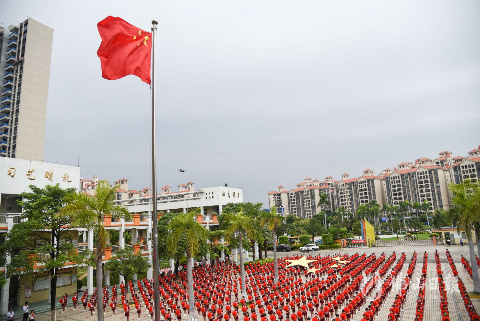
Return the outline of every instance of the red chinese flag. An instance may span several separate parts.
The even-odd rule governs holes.
[[[106,79],[113,80],[119,79],[128,75],[133,75],[137,76],[143,81],[149,84],[151,83],[151,73],[150,75],[151,63],[152,34],[136,27],[117,17],[109,16],[97,24],[102,41],[96,55],[101,59],[102,77]]]

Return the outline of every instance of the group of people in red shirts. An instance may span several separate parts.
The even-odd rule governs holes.
[[[470,318],[470,320],[480,321],[480,317],[477,313],[473,305],[467,290],[461,278],[458,278],[457,282],[465,307]],[[455,276],[458,276],[458,272],[457,272],[455,264],[452,257],[450,253],[447,248],[446,254],[448,261]],[[472,278],[470,263],[462,256],[461,258],[462,264],[467,270]],[[468,271],[467,266],[469,269]]]
[[[193,310],[206,321],[308,321],[343,321],[352,319],[358,312],[362,313],[363,321],[372,321],[377,316],[404,264],[406,256],[403,252],[397,261],[397,255],[394,251],[387,259],[383,252],[378,258],[375,254],[368,255],[356,253],[350,256],[346,254],[308,256],[307,260],[313,260],[307,268],[295,265],[295,260],[301,256],[292,256],[279,259],[279,280],[275,283],[273,263],[250,263],[245,266],[246,282],[246,291],[242,292],[239,266],[229,262],[224,262],[213,265],[196,265],[193,272],[194,282],[194,307],[189,307],[186,269],[181,270],[177,276],[172,273],[164,273],[160,277],[160,310],[164,321],[170,321],[174,319],[180,320]],[[119,285],[121,296],[118,300],[117,286],[102,288],[104,313],[110,307],[114,316],[119,304],[128,321],[131,308],[138,318],[142,318],[142,308],[153,321],[154,308],[153,303],[154,289],[152,280],[144,279]],[[398,320],[407,295],[411,278],[416,266],[417,254],[414,253],[407,270],[407,276],[403,279],[401,288],[395,298],[388,315],[389,320]],[[425,252],[415,318],[423,321],[423,311],[425,300],[425,287],[428,256]],[[435,252],[441,299],[440,307],[443,321],[448,320],[448,304],[438,254]],[[97,303],[97,290],[89,297],[88,292],[84,292],[81,301],[85,310],[89,309],[92,317]],[[473,307],[471,301],[465,300],[467,309]],[[74,305],[75,309],[79,297],[74,294]],[[474,318],[476,314],[474,309],[471,314]]]

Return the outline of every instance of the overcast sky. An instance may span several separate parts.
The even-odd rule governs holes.
[[[344,171],[357,178],[368,167],[379,173],[386,168],[421,157],[435,158],[438,152],[449,150],[456,155],[463,155],[480,144],[480,2],[476,0],[388,1],[312,1],[217,0],[98,1],[0,1],[0,21],[5,26],[16,24],[30,17],[54,29],[54,37],[49,90],[45,153],[45,161],[76,165],[79,154],[82,178],[89,178],[95,174],[112,182],[119,178],[129,178],[131,190],[151,186],[150,154],[150,87],[133,75],[112,82],[102,78],[99,59],[96,53],[101,41],[96,24],[108,15],[117,16],[144,30],[150,30],[153,18],[158,21],[156,82],[157,86],[157,138],[158,184],[175,186],[193,180],[197,187],[227,184],[243,188],[245,201],[268,203],[267,192],[281,184],[290,189],[307,177],[322,179],[330,175],[339,180]]]

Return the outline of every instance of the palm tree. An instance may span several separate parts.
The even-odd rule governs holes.
[[[327,193],[322,193],[318,196],[320,197],[318,204],[318,205],[321,209],[323,206],[324,216],[324,223],[325,227],[327,226],[326,217],[326,209],[325,207],[330,205],[329,197]]]
[[[449,187],[453,194],[452,201],[458,214],[458,228],[464,228],[468,241],[469,250],[473,281],[474,285],[474,292],[480,293],[480,280],[478,268],[476,263],[475,251],[473,242],[472,231],[475,227],[475,225],[480,223],[480,186],[478,183],[467,180],[459,184],[451,184]]]
[[[407,232],[406,229],[406,217],[407,213],[409,210],[410,203],[409,200],[407,200],[399,203],[398,210],[401,214],[402,213],[404,225],[405,233]]]
[[[368,214],[368,210],[366,205],[364,203],[357,208],[356,213],[360,218],[361,219],[365,219]]]
[[[380,206],[376,200],[372,200],[367,204],[368,210],[368,212],[372,215],[374,220],[374,224],[377,225],[379,224],[378,219],[378,215],[380,211]]]
[[[278,227],[282,225],[284,220],[283,216],[277,214],[277,209],[274,205],[270,210],[270,212],[264,212],[261,222],[261,226],[267,226],[270,231],[272,231],[273,246],[274,254],[274,280],[275,284],[277,283],[279,278],[278,275],[278,266],[277,253],[276,238],[276,234]]]
[[[243,261],[243,247],[242,242],[245,237],[249,238],[252,237],[255,232],[255,228],[251,223],[251,219],[245,215],[242,210],[230,216],[230,224],[227,228],[225,234],[227,239],[231,242],[238,237],[239,248],[240,252],[240,259],[241,281],[241,286],[242,296],[247,297],[246,289],[245,276],[245,271]]]
[[[427,219],[427,225],[429,225],[429,217],[430,213],[429,212],[431,208],[431,203],[430,203],[426,200],[420,204],[420,210],[424,211],[426,215]]]
[[[107,181],[100,181],[97,186],[96,195],[90,196],[83,193],[76,194],[69,204],[63,208],[63,212],[72,214],[75,219],[74,225],[95,230],[97,238],[96,247],[96,254],[95,258],[96,266],[97,309],[97,320],[103,321],[104,317],[103,310],[103,293],[102,289],[103,285],[102,257],[108,242],[108,235],[104,227],[104,219],[105,215],[109,214],[113,216],[120,216],[131,217],[127,209],[114,203],[116,190],[120,186],[115,186],[111,187]]]
[[[412,207],[415,211],[417,218],[419,217],[419,212],[421,209],[421,204],[418,202],[416,201],[412,203]]]
[[[185,214],[181,214],[174,217],[169,223],[168,228],[170,232],[167,238],[168,249],[172,255],[176,253],[178,242],[182,239],[186,240],[187,274],[189,308],[189,320],[194,320],[195,318],[194,292],[193,287],[193,274],[192,259],[199,251],[201,242],[206,240],[207,234],[206,229],[199,224],[195,219],[196,216],[199,212],[198,208]]]
[[[388,214],[390,214],[393,212],[393,206],[392,206],[388,204],[384,204],[382,210],[384,212],[385,220],[387,221]],[[389,223],[391,220],[391,215],[390,216],[390,218]]]

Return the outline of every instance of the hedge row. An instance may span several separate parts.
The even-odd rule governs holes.
[[[336,249],[341,248],[341,245],[339,244],[332,244],[328,245],[322,244],[323,245],[318,245],[319,249],[319,250],[326,249]]]

